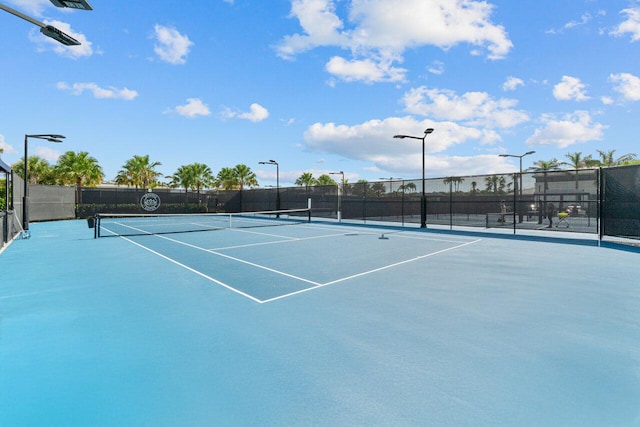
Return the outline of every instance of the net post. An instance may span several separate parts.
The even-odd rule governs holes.
[[[308,208],[307,217],[307,222],[311,223],[311,213],[312,199],[309,197],[307,201],[307,210]]]

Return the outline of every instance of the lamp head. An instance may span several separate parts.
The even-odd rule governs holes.
[[[406,135],[394,135],[393,138],[403,139],[406,138]]]
[[[427,128],[424,133],[427,134],[429,134],[433,132],[435,130],[432,128]]]

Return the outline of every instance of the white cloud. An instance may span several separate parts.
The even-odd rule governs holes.
[[[39,146],[34,149],[35,155],[36,155],[51,163],[56,163],[61,154],[60,151],[51,148],[47,146]]]
[[[176,29],[156,24],[154,27],[154,35],[152,36],[157,42],[154,47],[154,51],[161,60],[176,65],[186,63],[186,57],[189,53],[190,49],[193,44],[186,35],[180,34]]]
[[[640,6],[638,7],[634,7],[622,10],[620,13],[626,15],[627,19],[617,26],[615,30],[611,31],[610,35],[619,36],[623,36],[628,33],[631,35],[631,41],[633,42],[640,41]]]
[[[62,44],[55,40],[40,33],[39,29],[35,28],[30,31],[29,36],[30,40],[38,45],[38,51],[53,51],[60,56],[72,59],[77,59],[83,57],[88,57],[93,55],[93,51],[92,44],[83,34],[73,31],[68,23],[55,20],[44,20],[43,23],[53,26],[61,31],[77,40],[82,45],[72,46],[67,46]]]
[[[516,90],[518,86],[524,86],[524,82],[522,79],[511,76],[509,76],[501,88],[505,91],[512,91]]]
[[[509,128],[528,121],[529,117],[526,112],[514,109],[518,102],[512,99],[494,99],[485,92],[468,92],[462,95],[457,95],[454,91],[439,89],[429,89],[425,87],[420,87],[408,91],[403,98],[406,112],[446,120],[460,121],[472,126],[480,126],[492,128]]]
[[[546,115],[542,117],[543,127],[536,130],[533,136],[526,140],[526,144],[530,146],[550,145],[563,149],[574,144],[603,139],[603,132],[608,126],[593,121],[589,113],[585,111],[576,111],[573,113],[567,114],[559,119],[552,115]]]
[[[49,0],[12,0],[8,3],[14,3],[20,10],[32,15],[41,16],[45,9],[53,6]]]
[[[325,67],[329,73],[345,81],[362,81],[369,84],[376,82],[389,81],[402,81],[405,77],[406,69],[393,67],[390,65],[389,61],[375,61],[371,59],[357,60],[347,60],[338,56],[334,56],[329,61]]]
[[[606,96],[602,96],[601,98],[601,102],[605,105],[610,105],[614,103],[614,99],[613,99],[610,97]]]
[[[138,95],[138,91],[127,89],[128,88],[119,89],[114,87],[102,88],[95,83],[74,83],[70,85],[65,82],[58,82],[56,86],[59,89],[69,91],[74,95],[80,95],[85,91],[91,92],[95,98],[102,99],[115,99],[134,100]]]
[[[190,118],[195,118],[199,116],[207,116],[211,114],[211,113],[207,105],[202,102],[199,98],[188,98],[187,103],[183,105],[179,105],[172,109],[165,111],[165,113],[175,113],[182,116]]]
[[[305,146],[312,151],[337,155],[353,160],[371,162],[373,166],[367,166],[368,170],[384,171],[399,176],[417,176],[421,174],[422,159],[421,142],[413,139],[394,139],[393,135],[398,133],[419,136],[424,135],[424,130],[429,127],[434,127],[435,131],[427,137],[425,146],[427,154],[425,160],[427,167],[427,175],[432,176],[462,175],[478,173],[491,173],[504,170],[502,166],[503,160],[495,155],[485,155],[465,157],[439,154],[451,147],[465,143],[470,140],[480,140],[487,137],[487,132],[477,129],[466,127],[450,122],[419,121],[412,117],[393,117],[382,120],[372,120],[354,126],[340,125],[333,123],[317,123],[309,127],[304,134]]]
[[[545,32],[549,34],[559,34],[564,32],[564,30],[569,30],[585,25],[590,22],[593,18],[592,14],[586,13],[581,16],[579,21],[576,20],[570,21],[564,25],[559,29],[551,29]]]
[[[553,90],[553,94],[556,99],[562,101],[567,101],[571,100],[578,101],[585,101],[591,98],[586,95],[586,85],[577,78],[565,75],[562,78],[561,82],[555,85]]]
[[[236,118],[248,120],[254,122],[259,122],[264,120],[268,118],[269,114],[268,110],[259,104],[253,103],[250,107],[250,111],[246,112],[242,112],[234,111],[229,108],[226,108],[222,111],[221,116],[226,119],[232,118]]]
[[[427,66],[427,71],[433,74],[438,75],[442,75],[444,72],[444,63],[436,60],[428,68]]]
[[[0,149],[2,149],[4,154],[8,154],[15,153],[17,152],[14,147],[6,142],[4,135],[0,134]]]
[[[483,52],[489,59],[500,59],[505,57],[513,46],[503,27],[492,23],[490,19],[494,7],[485,1],[465,0],[349,0],[343,9],[349,11],[346,21],[336,13],[336,0],[293,0],[290,16],[298,19],[303,33],[285,36],[276,48],[277,54],[284,59],[292,59],[298,54],[320,46],[332,46],[350,50],[352,54],[352,59],[333,58],[326,66],[327,71],[348,81],[360,80],[369,83],[376,81],[396,81],[404,79],[405,70],[393,67],[393,63],[402,61],[402,54],[406,49],[424,46],[434,46],[447,50],[459,44],[466,43]],[[425,25],[425,16],[429,17],[429,25]],[[372,62],[379,64],[373,67]]]
[[[611,74],[608,79],[615,84],[614,90],[619,93],[620,93],[623,99],[629,101],[640,101],[640,78],[634,75],[627,73],[621,73],[617,74]]]

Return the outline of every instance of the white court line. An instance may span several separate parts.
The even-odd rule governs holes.
[[[360,273],[339,279],[334,280],[314,287],[309,288],[261,301],[263,303],[267,303],[302,293],[338,283],[345,281],[391,268],[408,263],[409,263],[446,252],[467,246],[481,241],[483,239],[478,239],[473,241],[467,242],[456,246],[431,253],[385,266]]]
[[[293,275],[258,264],[254,263],[235,257],[184,242],[161,235],[154,235],[156,237],[229,259],[287,277],[312,285],[311,287],[265,300],[261,300],[252,296],[216,279],[149,248],[126,237],[118,236],[127,241],[202,277],[236,293],[261,304],[275,301],[352,279],[371,274],[405,264],[467,246],[481,241],[483,239],[478,239],[470,241],[445,249],[391,264],[328,282],[324,283],[320,283]],[[325,236],[316,236],[308,238],[302,238],[301,240],[316,238],[340,236],[344,236],[345,233]],[[374,235],[383,233],[362,233],[360,234]],[[427,238],[423,240],[431,240],[444,241],[443,240]],[[446,242],[453,243],[459,243],[459,241],[448,241],[444,240]],[[285,240],[277,243],[284,243],[291,242]],[[329,229],[336,230],[341,228],[331,228]]]
[[[121,238],[141,248],[161,257],[162,258],[181,267],[217,284],[229,290],[245,297],[258,303],[262,303],[263,301],[252,296],[239,290],[216,279],[203,273],[162,254],[147,247],[132,240],[128,238],[123,236],[118,236]]]
[[[156,237],[176,243],[209,253],[225,258],[266,270],[274,273],[317,286],[319,283],[293,275],[277,270],[258,264],[247,261],[242,259],[204,248],[178,240],[174,239],[161,235],[156,235]]]
[[[316,239],[335,237],[340,236],[344,236],[346,233],[339,233],[337,234],[332,234],[328,235],[316,236],[301,238],[296,238],[286,237],[291,240],[285,240],[265,242],[247,244],[213,248],[209,249],[211,251],[231,249],[250,247],[257,246],[276,244],[283,244],[302,241]],[[267,236],[278,237],[283,237],[269,234],[263,234]],[[259,235],[264,233],[253,232],[253,234],[257,234]]]
[[[373,231],[369,228],[370,231],[362,231],[362,228],[357,226],[330,226],[306,225],[300,224],[299,227],[305,228],[333,230],[334,231],[347,228],[351,232],[360,232],[357,234],[368,235],[392,235],[400,237],[420,240],[433,241],[452,243],[461,243],[469,240],[436,238],[426,236],[408,235],[405,233],[416,233],[416,230],[391,230],[385,232],[383,228],[379,229],[382,231]]]

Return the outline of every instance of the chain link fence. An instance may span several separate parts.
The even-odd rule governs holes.
[[[401,225],[420,224],[422,197],[426,200],[426,226],[493,228],[520,230],[546,229],[640,239],[640,165],[615,168],[587,169],[447,177],[425,180],[424,193],[421,180],[391,180],[350,183],[322,186],[248,189],[242,191],[212,190],[198,192],[170,189],[155,189],[151,192],[133,188],[82,188],[78,194],[71,187],[30,186],[31,217],[34,221],[75,217],[86,218],[98,213],[145,213],[145,194],[154,194],[154,213],[233,212],[304,208],[311,198],[314,217],[367,222],[388,222]],[[21,180],[16,176],[13,188],[14,208],[19,218],[22,211]]]

